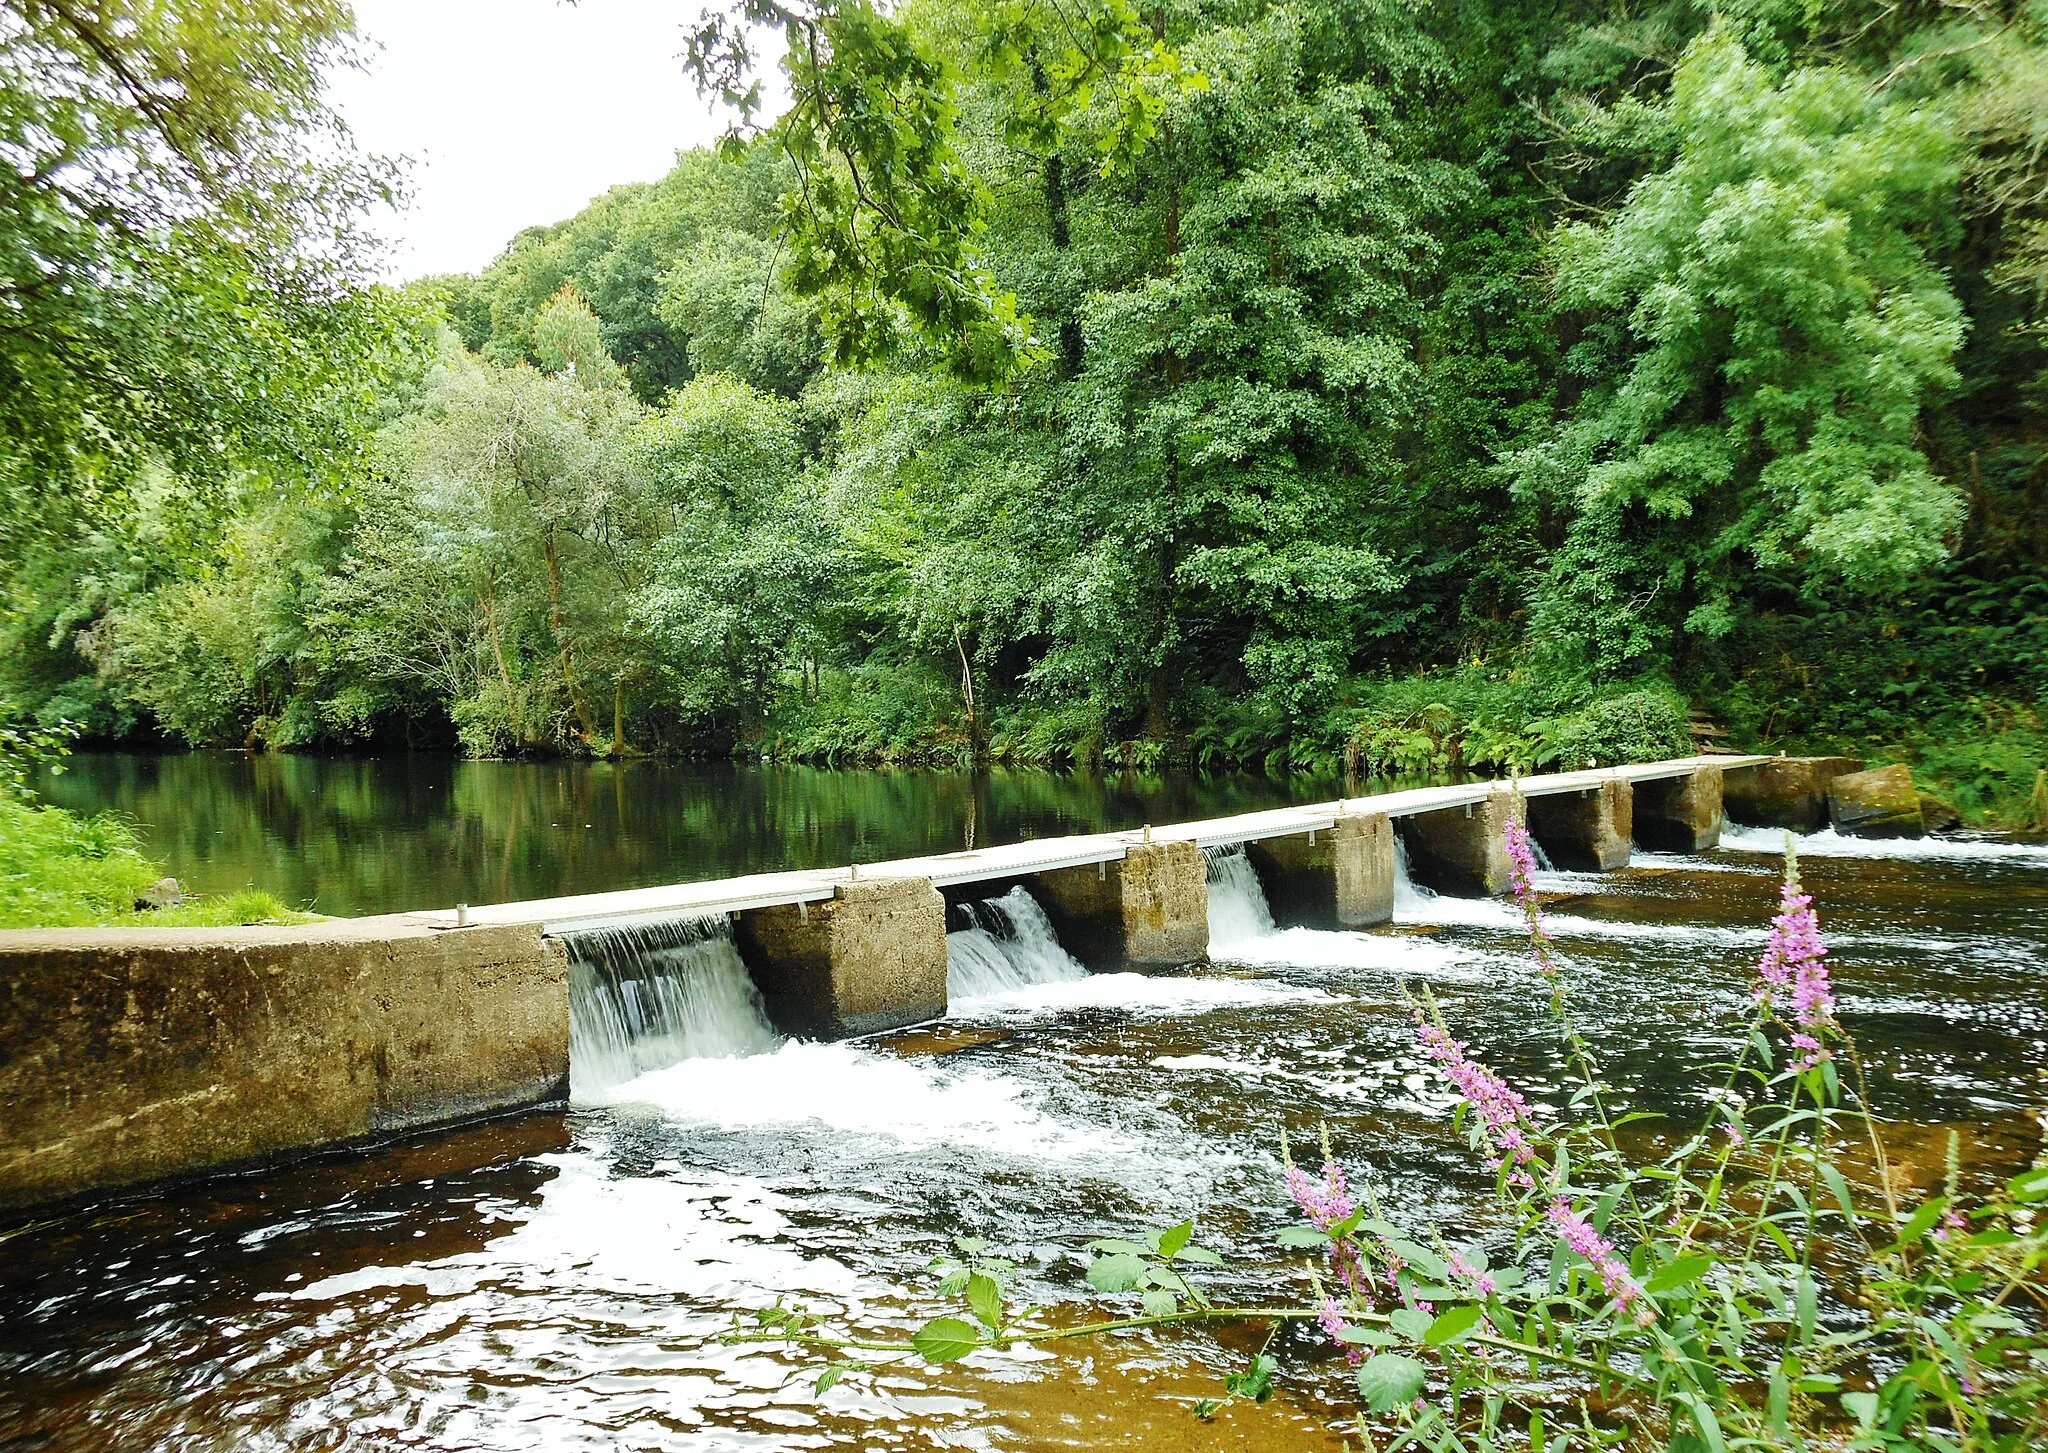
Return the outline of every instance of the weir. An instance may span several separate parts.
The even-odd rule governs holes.
[[[1062,946],[1047,914],[1025,888],[1018,886],[993,899],[963,901],[953,910],[959,925],[947,934],[947,990],[951,1002],[977,999],[1048,983],[1074,981],[1087,977],[1088,969]]]
[[[560,939],[569,959],[571,1098],[587,1098],[642,1074],[690,1058],[744,1055],[771,1051],[784,1041],[768,1019],[761,995],[738,952],[729,918],[722,915],[648,920],[565,932]]]
[[[1206,867],[1209,935],[1212,947],[1252,939],[1274,932],[1277,926],[1258,873],[1242,844],[1203,848]]]
[[[1355,928],[1387,920],[1403,891],[1503,892],[1508,884],[1499,829],[1522,810],[1560,863],[1581,849],[1596,867],[1624,861],[1630,821],[1653,845],[1694,852],[1712,844],[1722,798],[1736,822],[1824,821],[1827,784],[1860,762],[1716,756],[1397,792],[1215,820],[1030,842],[904,860],[276,929],[0,931],[0,1166],[0,1210],[247,1163],[558,1100],[569,1092],[574,1039],[577,1094],[596,1094],[663,1061],[774,1048],[783,1034],[831,1040],[891,1030],[944,1016],[950,999],[1095,970],[1166,970],[1205,958],[1212,942],[1264,929],[1249,904],[1268,904],[1275,927]],[[982,904],[948,938],[948,900]],[[1404,849],[1414,886],[1396,873]]]

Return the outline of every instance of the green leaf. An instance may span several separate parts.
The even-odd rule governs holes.
[[[1382,1352],[1369,1357],[1357,1370],[1358,1391],[1371,1412],[1384,1413],[1413,1401],[1422,1391],[1426,1374],[1424,1364],[1404,1354]]]
[[[1170,1316],[1178,1310],[1178,1301],[1173,1292],[1162,1288],[1155,1288],[1144,1292],[1141,1299],[1144,1312],[1148,1316]]]
[[[1120,1252],[1098,1258],[1087,1270],[1086,1279],[1090,1285],[1103,1292],[1120,1292],[1132,1290],[1142,1284],[1147,1275],[1148,1267],[1142,1259],[1127,1253]]]
[[[2048,1199],[2048,1167],[2027,1170],[2012,1178],[2007,1185],[2008,1192],[2016,1201],[2027,1202]]]
[[[1726,1445],[1718,1419],[1712,1408],[1698,1394],[1682,1393],[1676,1395],[1675,1400],[1686,1406],[1692,1417],[1701,1439],[1710,1453],[1726,1453]]]
[[[958,1295],[966,1288],[971,1274],[967,1268],[956,1266],[944,1275],[938,1285],[938,1290],[941,1295],[948,1296]]]
[[[1449,1272],[1446,1263],[1433,1252],[1404,1239],[1386,1237],[1387,1248],[1399,1256],[1418,1272],[1438,1282],[1449,1280]]]
[[[844,1365],[835,1363],[825,1368],[814,1382],[814,1395],[822,1395],[840,1381],[846,1369]]]
[[[1818,1166],[1819,1173],[1845,1216],[1853,1223],[1856,1217],[1851,1190],[1842,1174],[1831,1161],[1821,1160]]]
[[[968,1256],[978,1256],[988,1249],[988,1243],[980,1238],[964,1236],[955,1236],[954,1244],[961,1254]]]
[[[1345,1344],[1370,1347],[1384,1347],[1398,1345],[1401,1339],[1383,1329],[1348,1326],[1343,1326],[1338,1333],[1336,1340]]]
[[[1002,1320],[1002,1304],[1000,1288],[994,1278],[977,1272],[967,1280],[965,1289],[967,1300],[976,1319],[991,1330],[1000,1328]]]
[[[1427,1345],[1439,1347],[1453,1344],[1471,1335],[1482,1319],[1482,1309],[1475,1305],[1464,1305],[1451,1308],[1437,1316],[1427,1329],[1424,1338]]]
[[[973,1325],[959,1318],[941,1317],[927,1323],[913,1334],[912,1347],[930,1364],[944,1364],[956,1361],[983,1345],[981,1335]]]
[[[1867,1433],[1873,1430],[1878,1412],[1879,1399],[1877,1394],[1865,1391],[1842,1393],[1840,1400],[1844,1409],[1855,1419],[1860,1430]]]
[[[1686,1285],[1704,1275],[1715,1263],[1714,1257],[1702,1255],[1682,1256],[1658,1269],[1645,1281],[1645,1290],[1652,1294],[1667,1292]]]
[[[1193,1229],[1193,1221],[1189,1220],[1159,1233],[1157,1251],[1160,1256],[1172,1260],[1191,1240]]]
[[[1201,1265],[1221,1265],[1223,1260],[1219,1254],[1209,1249],[1190,1245],[1178,1253],[1178,1259],[1185,1262]]]
[[[1110,1238],[1090,1242],[1090,1249],[1098,1254],[1109,1255],[1124,1255],[1142,1258],[1150,1254],[1151,1248],[1126,1240]]]
[[[1263,1353],[1256,1356],[1245,1373],[1226,1376],[1225,1387],[1232,1395],[1249,1398],[1258,1403],[1264,1403],[1274,1395],[1273,1378],[1278,1366],[1277,1361],[1269,1355]]]
[[[1322,1247],[1330,1244],[1331,1239],[1326,1233],[1307,1226],[1289,1226],[1281,1229],[1276,1236],[1278,1243],[1284,1247],[1305,1248]]]
[[[1433,1322],[1431,1315],[1412,1308],[1400,1308],[1391,1313],[1388,1320],[1391,1327],[1411,1342],[1423,1342]]]

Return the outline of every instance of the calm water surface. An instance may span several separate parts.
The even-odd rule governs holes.
[[[981,774],[928,770],[864,771],[729,764],[478,762],[433,755],[370,759],[204,753],[156,756],[99,752],[74,756],[62,773],[42,773],[34,784],[45,800],[77,811],[122,813],[139,823],[149,848],[190,891],[215,894],[253,886],[320,913],[352,915],[521,900],[772,871],[885,860],[959,848],[1187,820],[1334,798],[1335,780],[1238,774],[1176,779],[996,769]]]
[[[1557,1105],[1560,1069],[1539,1008],[1545,996],[1504,904],[1405,894],[1393,926],[1358,934],[1260,930],[1253,905],[1213,898],[1214,961],[1184,974],[1095,976],[960,1003],[943,1031],[866,1044],[792,1044],[741,1058],[699,1058],[641,1075],[587,1104],[30,1224],[0,1243],[0,1448],[225,1449],[1337,1448],[1328,1420],[1345,1369],[1300,1335],[1280,1398],[1199,1423],[1189,1409],[1247,1355],[1246,1333],[1134,1336],[1027,1358],[995,1357],[812,1395],[804,1367],[775,1351],[719,1345],[734,1313],[788,1299],[872,1329],[911,1327],[933,1312],[927,1263],[956,1233],[983,1236],[1019,1261],[1026,1297],[1082,1298],[1087,1241],[1199,1216],[1199,1238],[1233,1258],[1212,1285],[1244,1296],[1291,1276],[1271,1237],[1289,1219],[1278,1179],[1278,1135],[1328,1125],[1338,1154],[1405,1219],[1448,1240],[1499,1243],[1484,1175],[1449,1132],[1449,1102],[1415,1050],[1399,987],[1427,980],[1461,1036],[1539,1099]],[[1936,1181],[1951,1129],[1973,1177],[2008,1173],[2037,1150],[2048,1050],[2048,850],[1965,844],[1859,849],[1824,838],[1808,842],[1803,868],[1836,953],[1843,1018],[1861,1040],[1901,1163],[1923,1186]],[[1729,1038],[1776,894],[1771,835],[1738,833],[1735,847],[1698,858],[1649,858],[1606,878],[1552,875],[1552,928],[1571,957],[1575,997],[1630,1104],[1690,1117]]]

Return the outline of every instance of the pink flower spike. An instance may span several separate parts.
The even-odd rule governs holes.
[[[1493,1071],[1466,1055],[1466,1046],[1417,1012],[1417,1036],[1424,1050],[1478,1116],[1486,1144],[1497,1153],[1496,1166],[1504,1160],[1521,1166],[1535,1159],[1535,1149],[1528,1138],[1536,1131],[1526,1100]]]
[[[1553,1201],[1545,1216],[1555,1229],[1561,1242],[1589,1263],[1619,1310],[1629,1313],[1638,1326],[1648,1326],[1656,1320],[1655,1311],[1616,1253],[1616,1248],[1562,1198]]]
[[[1820,1036],[1835,1029],[1835,999],[1823,941],[1810,896],[1802,892],[1795,861],[1788,852],[1786,875],[1781,890],[1780,911],[1774,919],[1766,946],[1757,966],[1757,983],[1751,994],[1760,1007],[1775,1013],[1788,1013],[1794,1029],[1790,1043],[1799,1053],[1794,1063],[1797,1070],[1809,1070],[1832,1056]]]

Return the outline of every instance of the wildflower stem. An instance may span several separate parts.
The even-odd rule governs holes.
[[[1313,1321],[1321,1314],[1318,1308],[1266,1306],[1190,1308],[1168,1314],[1148,1315],[1079,1324],[1069,1327],[1002,1331],[977,1344],[977,1350],[1023,1344],[1033,1345],[1168,1325],[1225,1321]],[[911,1341],[847,1337],[767,1328],[725,1333],[720,1340],[725,1345],[776,1343],[833,1349],[919,1355]],[[1465,1336],[1463,1342],[1577,1370],[1635,1387],[1652,1387],[1655,1380],[1613,1366],[1516,1340],[1482,1333]],[[1391,1320],[1382,1313],[1347,1313],[1347,1322],[1388,1326]]]

